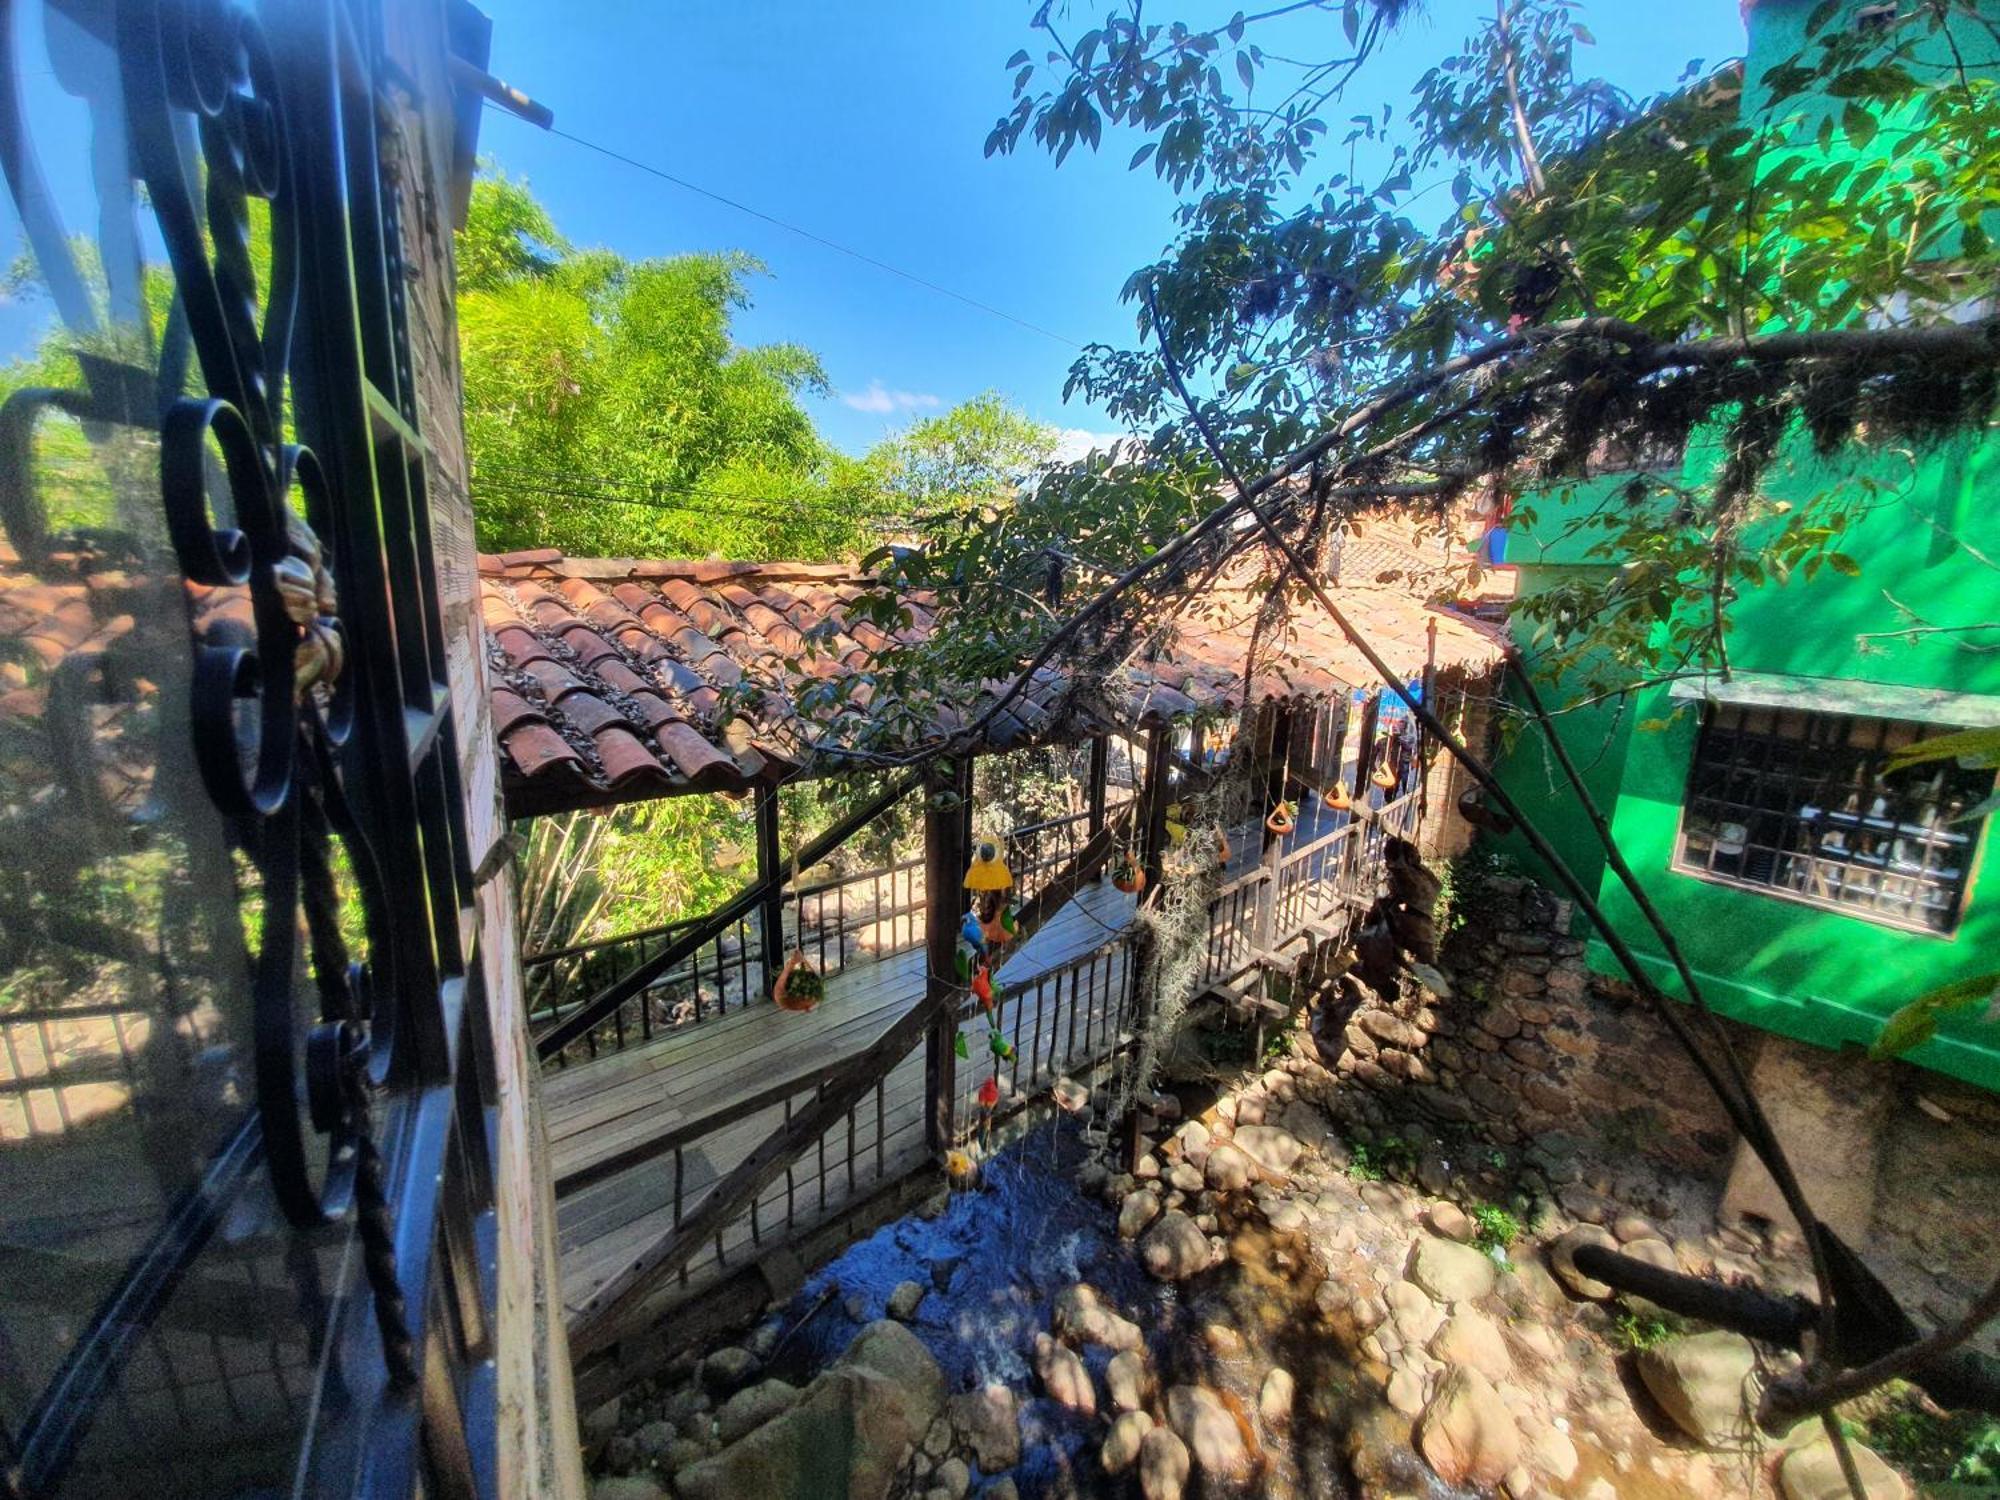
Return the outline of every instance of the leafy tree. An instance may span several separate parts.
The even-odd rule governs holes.
[[[573,248],[524,185],[495,175],[477,181],[458,249],[467,431],[481,544],[491,549],[551,545],[576,555],[822,558],[857,551],[868,541],[875,502],[868,470],[824,444],[799,400],[827,388],[818,357],[793,344],[740,347],[732,337],[733,315],[749,305],[749,282],[763,267],[736,251],[630,261],[608,251]]]

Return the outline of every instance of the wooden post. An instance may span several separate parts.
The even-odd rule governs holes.
[[[1429,770],[1435,749],[1427,732],[1419,726],[1416,748],[1418,787],[1418,818],[1416,832],[1420,840],[1428,810]],[[1424,706],[1442,719],[1436,699],[1437,676],[1436,669],[1437,621],[1434,615],[1427,623],[1427,646],[1426,661],[1421,682],[1421,700]]]
[[[1267,742],[1265,810],[1267,816],[1282,802],[1287,800],[1289,755],[1294,727],[1293,713],[1289,707],[1273,706],[1269,711],[1270,733]],[[1263,830],[1262,845],[1267,850],[1280,840],[1266,825]]]
[[[1360,725],[1357,761],[1351,797],[1357,808],[1369,805],[1363,800],[1371,789],[1368,779],[1372,771],[1376,751],[1377,725],[1382,696],[1379,691],[1370,695],[1365,702]]]
[[[958,933],[965,906],[963,882],[968,859],[967,827],[970,804],[970,761],[959,761],[938,768],[926,778],[924,824],[926,900],[926,998],[940,1008],[927,1033],[925,1077],[926,1097],[926,1143],[935,1155],[951,1147],[955,1125],[956,1070],[954,1045],[957,1032],[956,1005],[950,1001],[959,989],[955,968]]]
[[[1168,779],[1171,745],[1171,728],[1162,724],[1149,732],[1143,785],[1141,791],[1141,858],[1145,869],[1147,890],[1157,890],[1163,878],[1163,861],[1166,842],[1166,812],[1169,801]]]
[[[757,876],[765,891],[759,906],[762,962],[764,969],[763,993],[767,996],[771,994],[786,957],[783,931],[784,887],[779,818],[779,792],[775,786],[758,790],[755,807]]]
[[[1105,824],[1109,766],[1109,735],[1099,734],[1090,741],[1087,790],[1087,821],[1088,834],[1093,837],[1101,831]]]

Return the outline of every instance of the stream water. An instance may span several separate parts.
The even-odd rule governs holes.
[[[1205,1384],[1233,1411],[1258,1469],[1257,1492],[1274,1496],[1356,1495],[1349,1457],[1350,1434],[1366,1426],[1380,1399],[1350,1361],[1353,1331],[1328,1323],[1314,1301],[1319,1278],[1301,1242],[1273,1235],[1253,1210],[1225,1229],[1231,1252],[1220,1266],[1175,1287],[1147,1276],[1105,1208],[1076,1188],[1072,1174],[1086,1154],[1073,1122],[1060,1119],[1037,1127],[984,1164],[979,1187],[953,1194],[941,1214],[901,1218],[849,1249],[810,1279],[781,1315],[785,1336],[771,1358],[771,1374],[802,1383],[837,1356],[863,1323],[881,1317],[897,1284],[915,1280],[929,1289],[911,1326],[938,1360],[953,1392],[998,1380],[1014,1388],[1022,1404],[1023,1463],[1013,1474],[1023,1496],[1115,1493],[1130,1484],[1103,1474],[1096,1458],[1105,1422],[1074,1414],[1036,1391],[1029,1360],[1032,1339],[1049,1328],[1052,1299],[1065,1287],[1083,1280],[1146,1330],[1150,1363],[1161,1390],[1182,1382]],[[1262,1379],[1274,1364],[1293,1374],[1298,1395],[1282,1439],[1265,1442],[1256,1414]],[[1452,1495],[1404,1448],[1372,1457],[1378,1474],[1411,1497],[1440,1500]],[[1102,1393],[1108,1350],[1081,1349]]]

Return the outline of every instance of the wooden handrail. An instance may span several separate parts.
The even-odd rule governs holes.
[[[572,1355],[587,1354],[614,1339],[619,1315],[645,1296],[658,1280],[675,1272],[712,1237],[720,1232],[792,1161],[827,1131],[921,1041],[927,1028],[956,996],[955,987],[941,997],[925,996],[901,1016],[864,1051],[839,1068],[822,1086],[815,1101],[775,1132],[717,1182],[693,1213],[653,1241],[593,1294],[568,1332]],[[719,1116],[703,1121],[703,1132]]]
[[[652,958],[641,962],[606,986],[577,1010],[535,1037],[537,1056],[545,1061],[581,1036],[738,919],[757,909],[771,889],[782,886],[787,872],[782,868],[751,884]],[[879,796],[849,814],[799,851],[787,868],[801,870],[819,862],[920,784],[921,773],[911,773],[892,782]]]

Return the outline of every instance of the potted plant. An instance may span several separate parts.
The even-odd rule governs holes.
[[[773,987],[772,998],[780,1009],[802,1014],[813,1010],[824,997],[824,977],[807,959],[802,949],[795,948],[788,957]]]

